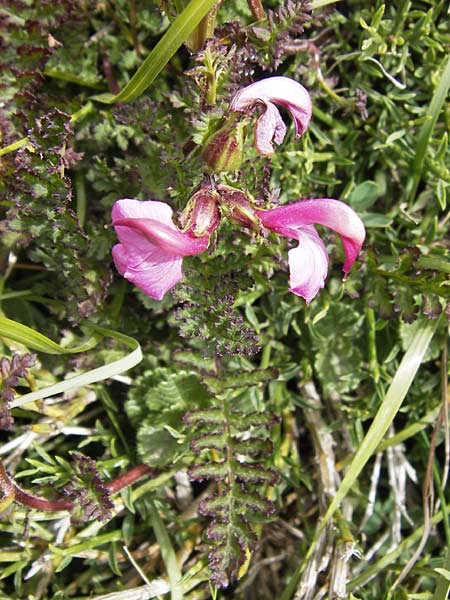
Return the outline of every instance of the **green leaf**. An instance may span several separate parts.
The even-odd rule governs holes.
[[[364,211],[375,203],[379,195],[378,185],[372,181],[364,181],[353,189],[347,198],[348,204],[358,212]]]
[[[412,202],[415,198],[422,171],[428,144],[439,115],[447,96],[450,85],[450,57],[449,57],[430,104],[427,113],[427,118],[423,124],[417,138],[414,158],[411,164],[410,171],[412,176],[409,195],[409,201]]]
[[[448,581],[450,582],[450,571],[447,570],[443,568],[435,568],[434,571],[438,573]]]
[[[150,499],[152,526],[160,548],[162,557],[166,568],[171,590],[171,600],[183,600],[183,591],[180,583],[182,578],[181,572],[176,555],[165,526],[161,518],[154,502]]]
[[[194,30],[215,4],[217,0],[192,0],[170,27],[145,60],[132,78],[118,94],[103,94],[92,97],[93,100],[108,104],[120,102],[130,102],[140,96],[149,87],[178,49]]]
[[[133,367],[142,360],[142,352],[139,343],[132,338],[123,334],[96,326],[90,324],[89,328],[93,331],[96,336],[108,337],[126,345],[132,351],[121,359],[113,361],[101,367],[96,368],[53,385],[36,391],[25,394],[11,402],[10,407],[13,408],[51,396],[62,393],[70,389],[83,387],[91,384],[108,379]],[[56,347],[60,347],[59,346],[53,342]],[[45,336],[41,336],[46,340]]]
[[[386,215],[381,214],[377,213],[364,213],[360,215],[364,223],[367,228],[385,228],[391,225],[393,220],[392,218]]]
[[[0,316],[0,336],[16,341],[36,351],[51,354],[70,354],[84,352],[89,350],[95,347],[103,336],[95,334],[82,345],[72,348],[66,348],[56,343],[51,339],[27,326],[2,316]]]

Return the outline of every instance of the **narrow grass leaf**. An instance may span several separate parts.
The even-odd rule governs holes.
[[[438,324],[439,320],[426,320],[417,322],[417,329],[411,340],[410,345],[400,364],[383,401],[375,417],[329,507],[321,524],[320,531],[323,529],[353,485],[367,462],[375,451],[394,419],[413,381]]]
[[[58,344],[49,338],[27,326],[13,320],[0,316],[0,337],[4,337],[22,344],[36,351],[48,354],[68,354],[84,352],[89,350],[95,347],[103,336],[94,335],[82,345],[71,348],[64,347]]]
[[[178,563],[176,555],[171,543],[169,536],[155,504],[151,500],[151,517],[153,529],[161,550],[161,554],[166,568],[170,584],[171,592],[171,600],[183,600],[183,591],[180,583],[182,576]]]
[[[311,4],[312,4],[313,9],[317,9],[328,5],[330,4],[334,4],[342,0],[313,0]]]
[[[396,372],[383,401],[370,427],[350,465],[348,470],[337,491],[317,530],[315,537],[302,563],[297,570],[283,593],[281,600],[287,600],[291,597],[302,572],[312,554],[322,532],[357,479],[362,470],[372,455],[376,450],[386,432],[393,421],[412,383],[438,325],[440,319],[417,321],[416,331],[412,337],[410,344]]]
[[[91,370],[85,373],[73,377],[48,387],[23,395],[11,402],[10,407],[13,408],[19,406],[54,395],[63,393],[71,389],[83,387],[107,379],[124,372],[138,364],[142,359],[142,352],[139,343],[134,339],[121,333],[110,330],[92,326],[92,331],[96,336],[109,337],[120,343],[125,344],[132,351],[122,358],[111,362],[106,365]]]
[[[141,65],[135,74],[119,93],[115,95],[107,93],[95,96],[91,99],[104,103],[109,104],[120,102],[129,102],[137,98],[148,88],[179,48],[213,7],[217,0],[192,0],[177,18]]]
[[[410,203],[412,202],[416,194],[418,184],[420,180],[427,148],[431,135],[450,88],[450,55],[433,96],[427,112],[427,117],[420,130],[417,140],[414,158],[411,164],[410,170],[412,178],[411,188],[409,196]]]

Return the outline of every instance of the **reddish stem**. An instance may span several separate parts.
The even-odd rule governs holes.
[[[110,494],[116,493],[122,489],[133,483],[144,475],[153,473],[153,469],[144,464],[142,464],[134,467],[122,475],[110,481],[106,486]]]
[[[5,498],[12,495],[14,496],[15,488],[14,484],[11,481],[4,467],[2,462],[0,460],[0,488]]]
[[[120,88],[117,83],[113,68],[107,56],[103,56],[102,59],[103,70],[107,80],[108,86],[110,93],[116,95],[120,92]]]
[[[248,5],[250,9],[255,20],[262,20],[266,17],[265,13],[261,0],[247,0]]]
[[[53,512],[63,510],[73,510],[74,504],[71,500],[61,499],[50,500],[30,494],[18,486],[8,475],[1,461],[0,462],[0,491],[3,492],[4,497],[12,497],[21,504],[35,509]],[[130,485],[145,475],[153,473],[152,469],[146,465],[142,464],[132,468],[127,472],[106,484],[109,493],[113,494]]]
[[[35,509],[53,512],[63,510],[71,510],[74,505],[72,501],[60,499],[50,500],[32,495],[15,485],[15,500],[21,504]]]
[[[137,31],[137,17],[136,0],[131,0],[130,5],[130,11],[129,16],[131,32],[134,48],[137,56],[140,56],[140,51],[138,38]]]

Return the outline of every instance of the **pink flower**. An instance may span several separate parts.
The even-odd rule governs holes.
[[[172,209],[164,202],[123,199],[116,202],[112,212],[112,221],[120,241],[113,249],[113,260],[120,274],[132,282],[154,299],[161,300],[167,291],[177,284],[182,278],[182,263],[183,257],[202,253],[208,246],[211,233],[217,228],[219,221],[219,203],[231,219],[241,226],[257,229],[263,227],[299,242],[298,246],[289,251],[290,291],[304,298],[308,305],[324,285],[328,269],[328,255],[325,245],[313,225],[320,224],[331,228],[341,236],[346,256],[343,271],[347,274],[356,259],[365,238],[365,231],[363,223],[353,210],[341,201],[330,199],[304,200],[269,210],[256,209],[243,191],[220,184],[216,190],[200,189],[190,200],[183,214],[184,231],[180,231],[172,221]]]
[[[168,204],[156,201],[141,201],[133,199],[121,199],[115,203],[112,212],[112,223],[121,242],[114,246],[112,252],[115,265],[121,275],[136,285],[149,296],[157,300],[162,300],[166,292],[182,279],[182,257],[199,254],[209,246],[209,233],[198,238],[192,230],[181,232],[172,221],[172,210]]]
[[[255,127],[255,145],[258,152],[264,155],[271,155],[274,151],[272,141],[279,145],[283,142],[286,132],[286,127],[275,104],[285,107],[290,113],[294,120],[297,139],[307,130],[312,114],[312,106],[309,94],[303,86],[291,78],[278,76],[267,78],[252,84],[240,90],[233,98],[230,104],[230,110],[238,112],[248,112],[258,105],[263,105],[264,111],[257,120]]]
[[[318,224],[326,226],[337,232],[341,237],[346,257],[343,268],[344,273],[348,272],[355,261],[365,239],[365,229],[361,220],[351,208],[342,202],[332,199],[317,199],[315,200],[304,200],[269,210],[254,210],[263,226],[286,237],[298,240],[299,245],[289,251],[290,283],[290,291],[304,298],[308,304],[324,286],[324,282],[327,276],[328,266],[328,256],[325,245],[312,224]]]

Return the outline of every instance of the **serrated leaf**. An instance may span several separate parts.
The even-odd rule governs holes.
[[[242,455],[255,457],[256,456],[270,456],[273,451],[273,444],[271,440],[266,438],[251,438],[245,441],[233,442],[233,449],[234,453]]]
[[[148,423],[141,426],[137,435],[138,449],[139,455],[144,462],[155,467],[162,467],[172,463],[179,452],[181,448],[178,442],[163,425],[161,428],[153,427]]]
[[[210,408],[212,409],[206,410],[190,411],[184,415],[183,420],[186,424],[194,425],[222,425],[222,426],[226,424],[222,410],[220,409]]]
[[[279,475],[272,469],[267,468],[254,464],[241,463],[237,462],[233,464],[233,469],[235,477],[246,483],[255,483],[264,482],[273,485],[279,481]]]
[[[226,479],[229,474],[228,465],[225,461],[220,463],[212,463],[194,465],[188,469],[188,474],[190,479],[198,481],[202,481],[208,479],[218,480],[222,480]]]
[[[245,431],[251,427],[262,427],[270,429],[279,419],[275,414],[267,412],[254,412],[245,414],[238,412],[232,412],[230,416],[230,421],[233,427],[239,431]]]
[[[274,380],[278,377],[278,370],[274,368],[270,368],[266,369],[258,369],[249,372],[243,371],[238,374],[231,375],[228,377],[212,377],[206,376],[202,378],[204,382],[212,392],[217,394],[227,389],[232,389],[250,386],[261,385],[267,382]]]
[[[224,450],[226,446],[227,441],[227,437],[222,432],[218,431],[216,433],[206,434],[197,437],[191,441],[191,447],[194,452],[199,452],[206,449],[213,448],[217,450]]]

